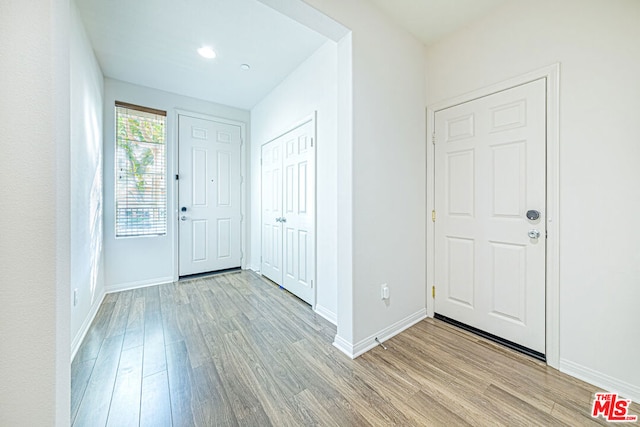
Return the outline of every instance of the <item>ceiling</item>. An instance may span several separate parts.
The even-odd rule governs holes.
[[[258,0],[76,0],[82,18],[101,68],[106,77],[245,109],[251,109],[300,64],[329,39],[276,11]],[[483,16],[506,0],[368,0],[427,45]],[[204,45],[209,45],[217,52],[217,58],[208,60],[199,56],[195,50]],[[250,70],[241,70],[241,64],[250,64]]]
[[[166,0],[76,0],[83,21],[104,75],[119,80],[249,110],[328,39],[256,0],[188,0],[184,1]],[[204,59],[195,51],[203,45],[210,45],[218,55],[215,59]],[[247,71],[241,69],[240,64],[249,64],[251,68]]]
[[[495,8],[509,0],[369,0],[425,44],[429,45],[449,34],[488,14]]]

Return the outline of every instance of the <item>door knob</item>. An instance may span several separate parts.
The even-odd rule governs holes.
[[[533,239],[538,239],[540,236],[540,231],[536,229],[531,229],[533,230],[529,230],[528,234],[528,238],[529,237]]]
[[[280,220],[282,221],[279,221],[285,223],[287,221],[285,217],[281,217]]]
[[[187,217],[183,215],[183,216],[180,217],[181,221],[186,221],[187,219]]]

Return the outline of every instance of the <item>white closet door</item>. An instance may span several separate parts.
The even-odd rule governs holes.
[[[262,244],[261,273],[276,283],[281,284],[282,280],[282,219],[282,145],[277,140],[262,146]]]
[[[284,273],[283,286],[288,290],[310,304],[313,299],[313,281],[315,266],[315,238],[314,234],[315,216],[315,166],[312,143],[313,139],[313,130],[312,121],[298,128],[286,135],[282,141],[284,150],[284,217],[283,221],[284,235],[283,243],[284,249],[284,257],[283,261]]]
[[[262,273],[309,304],[314,303],[315,252],[315,151],[314,142],[315,122],[311,120],[263,146],[262,168],[263,190],[262,196],[263,204],[263,242]]]

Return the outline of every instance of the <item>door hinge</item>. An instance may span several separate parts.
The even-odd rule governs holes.
[[[314,147],[314,138],[310,138],[311,140],[311,147]]]
[[[179,176],[177,173],[175,176],[175,180],[179,180]]]
[[[436,211],[434,210],[432,210],[432,222],[435,222],[436,220]]]
[[[260,159],[260,165],[264,164],[263,163],[263,161],[261,157]]]
[[[240,183],[243,184],[244,182],[244,178],[242,175],[240,178]]]
[[[241,254],[240,259],[243,260],[244,258],[244,254],[241,250]]]
[[[432,144],[435,145],[436,141],[436,137],[435,133],[436,132],[432,133]]]
[[[432,298],[434,298],[435,300],[436,294],[436,288],[434,284],[432,287]]]
[[[314,286],[314,281],[312,278],[311,283],[311,288],[315,287]]]

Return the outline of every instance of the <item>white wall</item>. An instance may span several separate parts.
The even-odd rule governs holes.
[[[346,171],[353,179],[350,196],[353,203],[351,229],[345,227],[338,212],[339,229],[352,235],[352,253],[339,256],[346,259],[352,257],[352,283],[343,280],[342,270],[348,270],[349,262],[343,263],[339,258],[338,311],[338,335],[335,343],[348,354],[356,355],[375,345],[375,336],[383,340],[426,316],[425,228],[426,208],[426,141],[424,64],[423,45],[364,0],[306,0],[311,5],[351,29],[351,81],[341,81],[340,86],[348,89],[351,84],[352,128],[343,131],[352,135],[352,161],[350,165],[339,164],[339,177]],[[384,282],[390,287],[390,300],[381,300],[381,286]],[[347,301],[351,306],[343,305],[341,301]]]
[[[0,346],[0,426],[31,425],[69,425],[70,356],[69,321],[69,89],[69,3],[63,0],[26,2],[18,0],[0,1],[0,125],[2,129],[0,165],[0,202],[4,210],[0,223]]]
[[[260,222],[261,214],[261,174],[260,161],[262,145],[289,130],[292,125],[317,110],[317,141],[316,148],[317,180],[316,210],[317,222],[317,263],[316,270],[317,292],[316,311],[335,323],[337,307],[337,197],[337,45],[332,41],[328,41],[293,72],[260,102],[251,110],[251,132],[252,136],[251,149],[251,252],[250,267],[255,270],[260,270],[261,240]]]
[[[167,149],[168,177],[175,176],[176,122],[178,109],[249,123],[249,112],[226,106],[131,84],[107,78],[105,82],[104,109],[104,154],[105,210],[104,233],[105,263],[105,287],[109,291],[172,281],[177,276],[175,239],[177,213],[175,204],[176,180],[168,179],[168,231],[166,236],[115,239],[114,219],[114,156],[115,150],[114,127],[114,104],[116,100],[167,111]]]
[[[605,388],[619,391],[640,402],[640,370],[638,366],[640,318],[637,306],[640,296],[640,229],[637,225],[637,213],[640,209],[640,169],[637,164],[640,157],[640,43],[640,3],[636,0],[543,0],[536,2],[508,2],[488,17],[452,35],[427,49],[427,99],[430,104],[557,62],[561,62],[560,103],[560,340],[560,369]]]
[[[103,178],[102,174],[103,126],[103,76],[87,36],[75,4],[71,3],[70,48],[71,116],[71,156],[70,160],[71,170],[71,283],[70,287],[72,354],[76,351],[100,304],[104,293],[103,248]],[[73,305],[73,290],[77,288],[78,298],[77,306]]]

